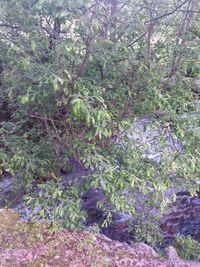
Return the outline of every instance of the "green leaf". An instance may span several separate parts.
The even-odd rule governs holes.
[[[31,48],[34,53],[36,50],[37,45],[35,41],[33,39],[31,42]]]

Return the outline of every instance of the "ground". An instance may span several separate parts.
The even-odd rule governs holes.
[[[97,235],[87,232],[73,232],[66,230],[61,231],[57,233],[52,232],[44,225],[38,223],[34,224],[21,222],[18,215],[13,210],[0,210],[0,266],[3,267],[50,267],[48,266],[57,267],[112,267],[131,267],[135,266],[146,267],[188,267],[200,267],[200,262],[187,262],[180,259],[177,255],[175,250],[171,247],[165,252],[165,256],[161,256],[150,247],[142,243],[137,243],[131,246],[124,243],[113,241],[101,235]]]

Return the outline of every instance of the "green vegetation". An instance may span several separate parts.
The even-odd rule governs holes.
[[[200,259],[199,250],[200,252],[200,245],[197,241],[193,240],[189,235],[188,237],[178,236],[175,243],[172,245],[176,248],[179,255],[181,257],[184,259],[189,260],[196,259]]]
[[[175,188],[183,185],[180,178],[177,182],[171,174],[175,173],[177,177],[184,177],[185,185],[193,194],[199,189],[200,165],[199,127],[200,123],[199,111],[195,101],[199,99],[199,92],[194,80],[199,78],[199,41],[200,31],[199,4],[197,0],[176,1],[172,0],[102,0],[79,0],[75,1],[57,0],[0,0],[0,105],[2,109],[0,113],[0,178],[7,173],[14,174],[21,170],[21,182],[27,193],[38,177],[40,177],[40,191],[37,196],[26,197],[27,202],[42,219],[53,220],[55,226],[76,228],[80,226],[83,216],[80,211],[80,198],[84,190],[92,186],[101,186],[112,204],[122,211],[135,215],[135,202],[129,195],[141,192],[148,197],[144,200],[147,211],[154,205],[161,213],[166,205],[164,194],[173,182]],[[166,132],[173,128],[172,136],[183,144],[184,153],[174,152],[174,161],[163,157],[159,163],[141,157],[142,153],[135,142],[131,145],[124,133],[138,117],[148,116],[156,123],[161,123]],[[67,187],[59,186],[61,171],[70,171],[69,157],[73,156],[84,163],[86,168],[95,168],[95,172],[87,178]],[[151,242],[156,242],[155,228],[149,224],[149,228],[141,225],[142,233],[138,229],[139,237],[144,236]],[[121,144],[113,144],[116,139],[121,139]],[[146,214],[144,209],[143,217],[147,220]]]

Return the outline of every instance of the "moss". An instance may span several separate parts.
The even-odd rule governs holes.
[[[14,212],[10,210],[5,210],[1,212],[0,238],[1,242],[0,261],[0,266],[9,267],[13,266],[18,267],[24,266],[31,267],[51,266],[60,267],[67,266],[72,267],[76,266],[83,267],[116,267],[121,266],[125,267],[134,266],[138,263],[142,262],[149,265],[153,262],[155,266],[161,266],[160,263],[166,261],[158,256],[156,256],[153,250],[148,245],[136,244],[132,247],[125,244],[109,240],[87,232],[78,232],[65,230],[58,232],[51,231],[44,225],[37,223],[32,224],[28,223],[24,223],[19,220],[19,216]]]
[[[9,209],[2,209],[0,212],[0,244],[3,244],[4,249],[5,248],[14,248],[12,249],[21,248],[28,248],[35,244],[37,241],[41,240],[41,231],[44,226],[40,224],[36,223],[34,224],[21,222],[20,219],[19,215],[14,211]]]

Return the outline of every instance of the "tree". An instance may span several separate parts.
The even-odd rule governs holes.
[[[191,123],[190,119],[183,120],[177,115],[193,110],[195,95],[190,84],[186,84],[185,75],[188,67],[198,60],[199,4],[197,0],[174,1],[146,0],[142,1],[110,0],[99,1],[95,0],[63,1],[45,0],[19,1],[1,1],[1,11],[0,30],[3,70],[3,77],[1,81],[2,94],[12,115],[8,122],[3,122],[1,130],[1,163],[2,173],[6,171],[13,173],[22,168],[24,174],[22,182],[29,185],[31,180],[37,177],[47,177],[52,180],[60,175],[61,170],[67,172],[69,159],[72,155],[87,168],[95,169],[94,173],[84,180],[85,189],[92,185],[101,186],[112,203],[122,210],[134,213],[134,203],[128,208],[126,204],[131,195],[122,193],[129,188],[130,192],[142,191],[144,193],[158,191],[153,202],[163,201],[162,194],[170,185],[169,173],[173,170],[178,176],[187,178],[189,188],[196,188],[199,175],[199,136],[188,127]],[[184,144],[184,153],[177,156],[173,162],[165,160],[158,165],[141,159],[141,152],[135,147],[127,147],[127,142],[120,146],[116,146],[113,140],[123,132],[136,117],[149,114],[153,119],[161,111],[168,115],[161,119],[163,124],[171,123],[177,135]],[[67,188],[67,197],[71,204],[67,206],[67,216],[72,213],[68,226],[79,217],[74,216],[77,207],[73,205],[73,198],[79,198],[83,189],[75,190],[74,185]],[[53,203],[62,203],[57,210],[57,218],[62,219],[63,208],[66,203],[61,200],[63,187],[54,194]],[[45,183],[43,189],[52,193],[57,186]],[[198,115],[193,123],[198,125],[199,121]],[[120,168],[116,168],[116,162],[120,163]]]

